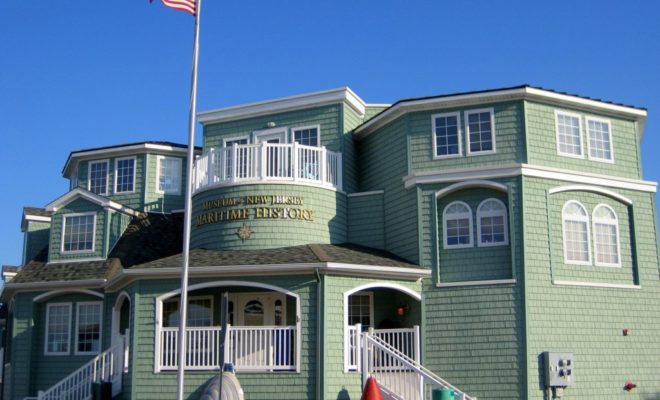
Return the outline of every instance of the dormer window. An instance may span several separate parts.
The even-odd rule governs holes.
[[[158,156],[157,161],[157,168],[158,172],[156,192],[163,194],[180,195],[181,193],[182,167],[182,162],[181,158],[161,156]]]
[[[94,252],[95,224],[96,213],[85,213],[83,214],[69,214],[63,215],[62,240],[62,245],[61,249],[62,253],[87,252]]]
[[[109,164],[108,160],[103,160],[99,161],[93,161],[89,163],[88,184],[88,190],[94,193],[101,195],[107,195],[108,190],[108,176]]]
[[[116,160],[115,173],[115,181],[116,185],[115,192],[117,194],[133,192],[135,187],[135,157],[131,157],[129,158],[120,158]]]

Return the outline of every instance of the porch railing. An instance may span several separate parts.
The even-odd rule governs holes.
[[[420,327],[416,325],[411,328],[385,329],[369,329],[370,334],[384,341],[396,349],[417,362],[421,362],[421,352]],[[347,354],[346,352],[347,362],[346,369],[349,371],[358,371],[361,367],[361,339],[360,341],[361,328],[360,324],[347,326],[346,342]]]
[[[234,145],[230,147],[210,148],[208,152],[196,159],[194,167],[194,190],[197,191],[212,186],[218,186],[249,182],[272,181],[293,181],[333,188],[342,190],[342,158],[341,153],[329,151],[324,147],[307,146],[296,143],[290,144],[284,144],[263,142],[258,144]]]
[[[92,398],[92,383],[101,381],[112,382],[112,393],[113,397],[120,393],[122,388],[122,376],[124,369],[124,363],[123,358],[126,344],[122,341],[109,349],[98,355],[78,369],[47,390],[38,392],[37,400],[87,400]]]
[[[226,355],[226,361],[233,363],[238,371],[265,371],[296,370],[298,357],[296,343],[296,326],[229,326],[228,333]],[[215,370],[220,369],[221,327],[187,327],[186,332],[186,370]],[[159,363],[157,370],[163,371],[174,370],[178,369],[178,327],[173,327],[161,328],[160,336]]]

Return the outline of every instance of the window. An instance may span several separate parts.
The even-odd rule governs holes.
[[[212,326],[213,307],[212,304],[213,300],[211,296],[206,296],[204,297],[190,297],[188,300],[187,321],[187,326],[192,327]],[[174,299],[172,300],[163,301],[163,327],[179,327],[179,299]]]
[[[178,195],[181,194],[181,187],[182,161],[180,158],[172,157],[158,156],[157,161],[157,165],[158,175],[156,192],[158,193]]]
[[[582,141],[580,127],[580,117],[577,115],[560,112],[556,112],[556,129],[558,153],[561,155],[583,158],[582,147]]]
[[[483,201],[479,206],[477,210],[478,238],[478,246],[483,247],[504,245],[508,244],[507,213],[504,203],[499,200],[491,198]]]
[[[348,313],[348,324],[351,325],[361,324],[362,330],[366,330],[372,326],[373,294],[369,292],[367,293],[360,293],[349,296]]]
[[[237,138],[224,140],[225,154],[225,163],[226,179],[233,177],[233,152],[230,148],[234,145],[248,145],[248,137],[243,138]],[[247,160],[249,148],[244,147],[237,150],[237,163],[238,177],[248,177],[248,164]]]
[[[62,239],[62,246],[61,250],[63,253],[70,252],[94,252],[95,243],[95,223],[96,213],[88,213],[86,214],[71,214],[63,216]]]
[[[443,214],[444,228],[444,249],[455,248],[472,247],[472,212],[470,207],[464,202],[457,201],[451,203],[445,207]]]
[[[594,249],[595,251],[595,264],[598,266],[620,266],[619,232],[617,215],[611,207],[601,204],[596,207],[593,212]]]
[[[434,158],[442,158],[456,156],[460,156],[462,152],[460,133],[460,114],[457,112],[453,113],[439,114],[432,115],[433,136]]]
[[[75,354],[95,354],[101,352],[101,326],[102,302],[86,302],[77,304],[76,343],[76,347]]]
[[[320,145],[319,138],[319,126],[314,127],[309,127],[295,128],[293,131],[294,141],[302,145],[318,147]]]
[[[590,253],[589,226],[589,217],[583,205],[576,201],[570,200],[564,206],[562,212],[563,227],[564,257],[565,263],[591,265]]]
[[[71,303],[52,303],[47,305],[46,314],[45,352],[46,355],[61,355],[69,353],[71,317]]]
[[[613,161],[610,121],[598,119],[588,117],[586,120],[587,125],[589,152],[589,159],[609,162]]]
[[[122,158],[116,160],[115,173],[115,178],[116,186],[115,193],[129,193],[134,191],[135,181],[135,156],[130,158]]]
[[[495,140],[494,113],[492,107],[491,109],[473,110],[466,112],[466,124],[468,143],[468,155],[473,154],[487,154],[495,152]]]
[[[101,161],[95,161],[89,163],[88,181],[88,190],[94,193],[102,195],[107,195],[108,190],[108,184],[107,186],[109,164],[108,160],[103,160]]]

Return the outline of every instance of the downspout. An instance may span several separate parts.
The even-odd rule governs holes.
[[[321,384],[322,362],[321,351],[322,331],[322,319],[321,298],[322,294],[321,285],[321,278],[318,267],[317,269],[316,267],[315,272],[317,283],[317,332],[316,336],[317,340],[316,347],[316,359],[317,363],[316,370],[317,368],[316,379],[316,399],[322,399],[321,394]]]

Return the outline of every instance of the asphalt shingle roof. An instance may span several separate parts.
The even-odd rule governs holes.
[[[23,210],[24,215],[29,215],[45,217],[50,217],[52,216],[52,212],[45,210],[47,209],[36,207],[24,207]]]
[[[92,279],[103,279],[117,271],[121,268],[119,260],[115,259],[107,259],[109,260],[78,262],[62,263],[47,263],[36,261],[31,261],[21,268],[19,270],[15,277],[11,280],[11,284],[39,282],[64,281],[89,280]]]

